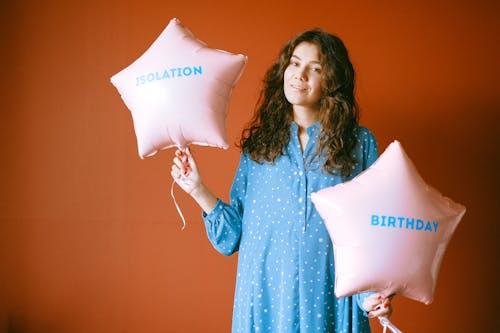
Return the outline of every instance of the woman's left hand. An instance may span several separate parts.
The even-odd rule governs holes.
[[[369,296],[365,299],[363,303],[363,307],[368,313],[369,317],[384,317],[389,318],[393,312],[391,301],[391,297],[383,298],[378,292]]]

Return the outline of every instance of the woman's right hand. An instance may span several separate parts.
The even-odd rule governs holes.
[[[173,178],[176,182],[186,193],[191,194],[198,188],[204,185],[203,184],[194,159],[188,148],[184,152],[179,149],[175,152],[175,156],[173,160],[173,164],[171,170],[171,174]]]
[[[195,161],[188,147],[184,152],[178,149],[175,153],[175,156],[171,170],[171,174],[176,183],[187,193],[193,198],[206,213],[210,213],[217,204],[217,198],[203,183]]]

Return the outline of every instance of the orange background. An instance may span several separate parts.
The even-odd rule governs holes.
[[[358,96],[362,111],[362,123],[371,129],[378,139],[381,153],[393,139],[399,139],[427,182],[468,209],[447,250],[440,272],[434,303],[428,306],[399,297],[395,300],[393,322],[406,332],[485,332],[492,328],[498,308],[498,189],[499,183],[498,114],[500,109],[499,68],[499,2],[491,1],[396,1],[254,1],[242,2],[217,0],[67,1],[1,1],[0,5],[1,77],[0,166],[0,332],[229,332],[237,257],[220,256],[209,244],[196,203],[178,190],[176,195],[188,221],[188,228],[181,232],[181,222],[170,197],[172,149],[141,161],[138,156],[131,116],[108,78],[134,61],[160,33],[172,17],[177,17],[199,38],[211,47],[248,55],[249,63],[233,94],[228,120],[230,142],[235,143],[253,111],[262,76],[286,40],[302,30],[319,27],[339,35],[346,43],[358,74]],[[206,183],[226,201],[240,152],[233,146],[227,151],[211,148],[193,147]],[[382,332],[373,321],[374,332]]]

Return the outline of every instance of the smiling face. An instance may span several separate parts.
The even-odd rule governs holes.
[[[290,62],[284,73],[284,92],[286,99],[293,105],[294,111],[298,108],[306,109],[311,111],[315,111],[319,109],[318,103],[322,94],[322,69],[319,49],[315,44],[307,42],[302,42],[295,48],[291,57]]]

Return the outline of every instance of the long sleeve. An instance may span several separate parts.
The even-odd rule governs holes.
[[[223,254],[228,256],[238,251],[242,227],[242,221],[244,209],[244,202],[246,194],[247,180],[247,157],[242,155],[240,161],[231,189],[230,196],[230,204],[226,203],[219,199],[214,209],[209,214],[203,213],[204,220],[208,238],[216,250]]]
[[[362,312],[365,317],[368,317],[368,312],[363,308],[363,304],[366,298],[371,295],[375,293],[376,292],[363,292],[365,293],[361,293],[353,295],[353,299],[356,303],[359,308]]]

